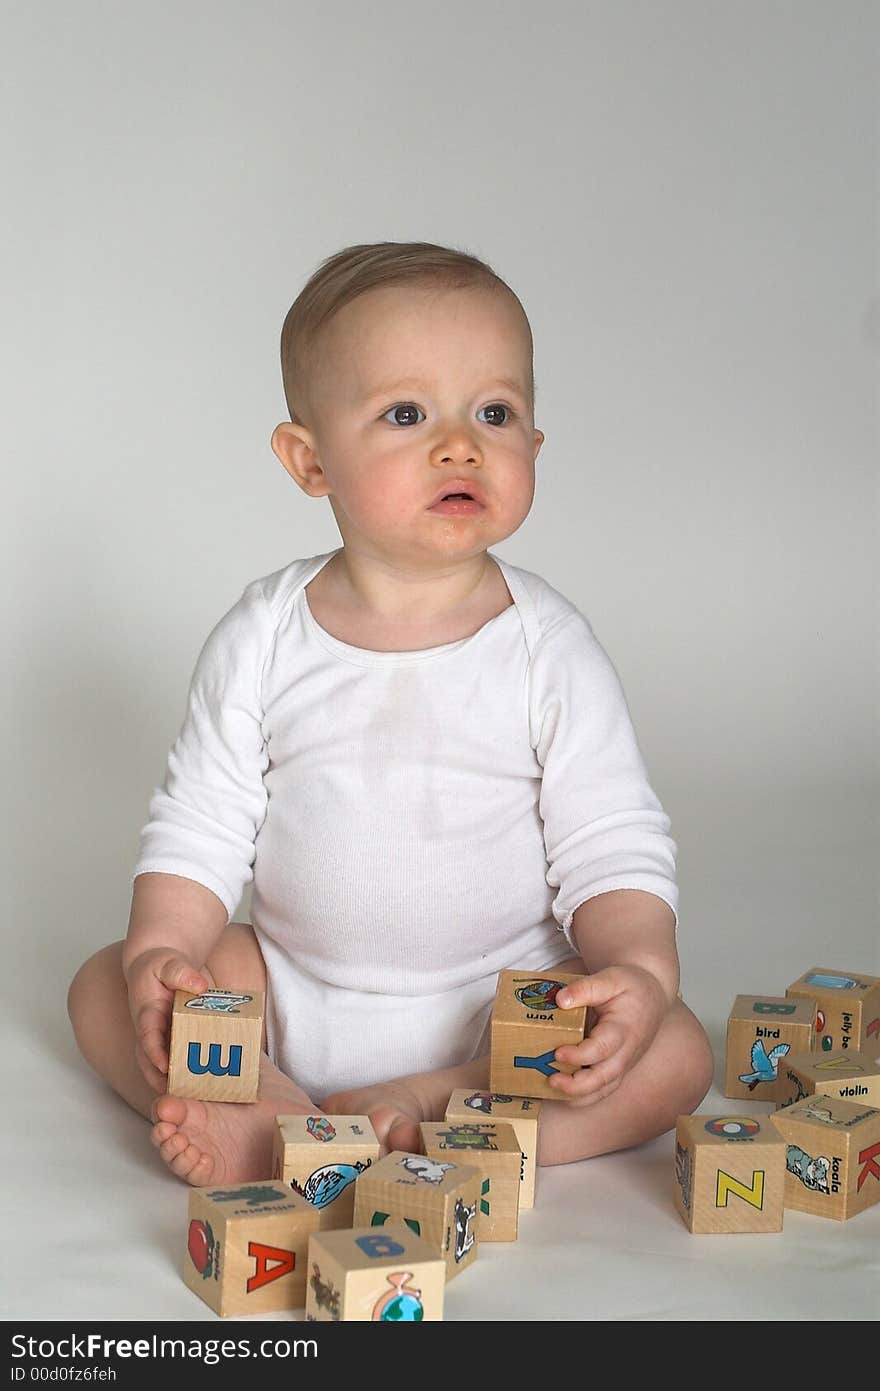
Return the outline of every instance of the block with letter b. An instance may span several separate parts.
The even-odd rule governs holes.
[[[684,1223],[692,1233],[777,1232],[782,1230],[785,1175],[785,1142],[768,1117],[698,1114],[679,1116],[675,1134],[675,1204]]]
[[[447,1282],[473,1261],[477,1254],[477,1220],[482,1178],[477,1168],[450,1160],[437,1161],[422,1155],[393,1150],[362,1175],[355,1186],[353,1226],[383,1227],[389,1221],[402,1221],[417,1235],[430,1244],[445,1261]]]
[[[331,1231],[322,1230],[310,1238],[308,1254],[308,1284],[305,1311],[306,1321],[442,1321],[446,1272],[445,1261],[428,1242],[415,1235],[403,1221],[393,1221],[382,1227],[361,1226]]]
[[[810,1000],[769,996],[737,995],[728,1018],[724,1095],[731,1098],[776,1101],[786,1094],[784,1080],[780,1080],[780,1069],[788,1055],[812,1049],[814,1034],[814,1006]]]
[[[274,1180],[194,1188],[190,1190],[186,1249],[183,1271],[184,1282],[221,1317],[302,1308],[305,1303],[308,1241],[319,1225],[319,1215],[308,1203]]]
[[[167,1092],[175,1096],[208,1101],[255,1102],[258,1092],[264,1004],[264,993],[211,989],[199,995],[181,990],[176,991],[172,1011]]]
[[[557,992],[566,984],[582,979],[582,975],[570,973],[535,973],[506,969],[499,972],[491,1019],[490,1089],[494,1093],[559,1100],[568,1100],[548,1085],[548,1079],[555,1073],[575,1073],[578,1067],[555,1060],[554,1051],[558,1047],[580,1043],[584,1037],[587,1021],[587,1007],[564,1009],[556,1003]]]

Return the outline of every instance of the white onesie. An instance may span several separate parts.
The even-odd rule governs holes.
[[[317,1102],[333,1091],[456,1064],[487,1051],[487,1027],[498,971],[505,967],[545,970],[577,951],[569,932],[575,908],[591,896],[625,887],[661,896],[678,916],[675,852],[668,819],[649,783],[617,674],[581,612],[541,577],[490,555],[500,569],[514,602],[468,638],[424,650],[380,653],[341,642],[317,625],[304,588],[337,551],[299,560],[249,585],[207,638],[194,670],[184,722],[169,757],[165,782],[151,797],[134,874],[155,871],[187,877],[215,892],[231,916],[252,879],[252,922],[268,969],[267,1029],[269,1056]]]

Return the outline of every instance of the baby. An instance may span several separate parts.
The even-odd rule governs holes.
[[[538,1162],[557,1165],[637,1144],[664,1132],[701,1102],[713,1078],[707,1035],[678,994],[676,850],[663,809],[650,786],[616,672],[580,611],[539,575],[505,562],[489,549],[516,531],[530,512],[543,433],[535,428],[531,331],[518,296],[483,262],[462,252],[422,243],[381,243],[348,247],[322,263],[291,307],[281,334],[282,376],[291,419],[274,430],[271,448],[307,497],[328,497],[344,544],[253,581],[209,634],[194,669],[186,715],[141,835],[127,936],[87,960],[70,986],[69,1011],[79,1047],[91,1066],[152,1125],[152,1141],[172,1171],[194,1185],[268,1177],[276,1113],[368,1114],[383,1149],[418,1150],[420,1120],[441,1118],[454,1087],[489,1088],[488,1025],[499,969],[576,973],[580,978],[557,996],[561,1006],[590,1006],[592,1027],[584,1042],[555,1051],[577,1070],[551,1079],[560,1100],[543,1104]],[[165,1094],[172,995],[215,987],[267,993],[259,1101],[251,1105],[197,1102]],[[251,924],[230,921],[245,885],[253,881]]]

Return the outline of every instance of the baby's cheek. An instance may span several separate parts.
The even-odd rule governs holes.
[[[364,529],[374,532],[399,529],[405,524],[411,524],[413,510],[425,510],[427,499],[412,496],[412,489],[401,486],[376,484],[365,489],[358,496],[352,509],[352,519]]]

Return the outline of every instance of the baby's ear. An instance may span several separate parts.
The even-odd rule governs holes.
[[[311,495],[321,495],[327,490],[319,486],[324,476],[319,464],[312,434],[306,427],[288,422],[283,422],[275,427],[271,437],[271,447],[285,469],[304,491]]]
[[[296,429],[291,422],[282,422],[276,426],[272,433],[270,442],[272,450],[285,466],[288,467],[287,460],[293,447],[296,436],[291,434]]]

